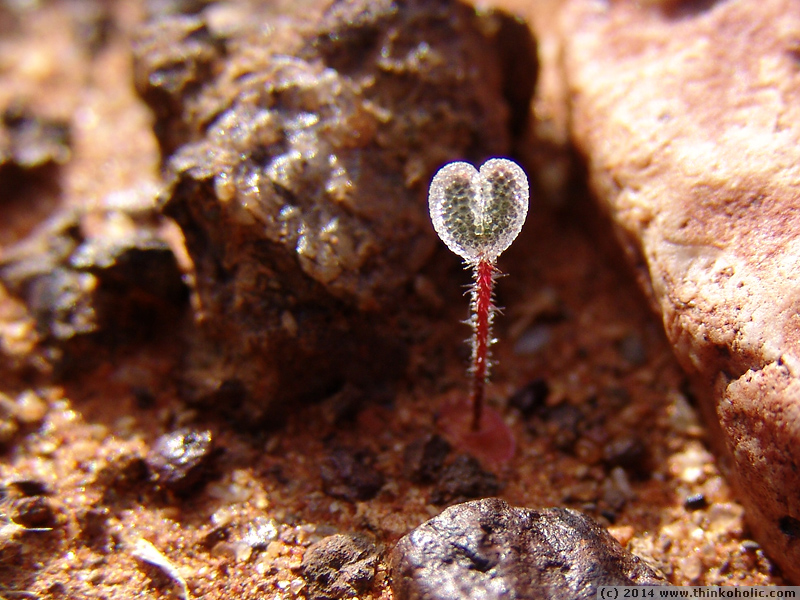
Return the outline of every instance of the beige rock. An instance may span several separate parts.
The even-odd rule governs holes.
[[[654,305],[662,312],[665,328],[679,358],[697,384],[722,462],[741,497],[751,528],[788,577],[800,583],[800,143],[800,3],[795,0],[732,0],[715,2],[570,0],[562,16],[565,64],[570,89],[574,138],[587,158],[593,189],[612,217],[620,239]]]

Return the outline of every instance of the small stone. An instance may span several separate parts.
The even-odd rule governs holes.
[[[711,534],[727,535],[731,536],[740,535],[743,530],[743,525],[744,509],[740,504],[731,502],[718,502],[711,505],[706,515],[707,521],[706,531]],[[798,525],[798,534],[800,534],[800,521],[796,521]]]
[[[15,415],[17,419],[21,424],[28,425],[39,423],[43,420],[47,412],[48,408],[47,402],[40,397],[37,393],[32,390],[26,390],[17,397],[15,405]]]
[[[684,501],[684,506],[686,510],[693,511],[703,509],[708,507],[708,502],[704,494],[700,493],[696,493],[687,497]]]
[[[635,367],[643,365],[647,360],[647,350],[643,339],[641,333],[637,331],[632,331],[620,340],[617,346],[620,354],[629,364]]]
[[[524,416],[529,417],[535,412],[544,408],[547,398],[550,393],[549,385],[544,378],[539,378],[534,380],[516,392],[509,398],[509,405],[519,410]]]
[[[52,528],[56,523],[56,513],[49,499],[44,496],[32,496],[19,499],[14,502],[14,508],[12,514],[12,520],[17,524],[27,528]]]
[[[607,444],[603,449],[604,460],[609,467],[620,467],[633,476],[639,479],[645,479],[650,473],[649,457],[647,448],[640,438],[632,435],[616,438]]]
[[[434,434],[418,438],[409,444],[405,452],[403,470],[406,477],[416,483],[431,483],[438,477],[444,465],[445,460],[451,449],[450,444],[442,437]]]
[[[753,540],[748,539],[741,542],[741,546],[744,551],[749,552],[755,552],[761,549],[761,547],[759,543]]]
[[[786,515],[788,516],[781,517],[778,521],[778,525],[781,532],[787,537],[791,539],[795,539],[800,538],[800,521],[796,518]]]
[[[690,581],[694,582],[700,577],[704,570],[704,566],[700,557],[692,554],[688,556],[683,557],[678,560],[678,569],[681,575]]]
[[[134,386],[131,391],[136,401],[137,408],[144,410],[149,410],[156,406],[156,396],[149,388],[140,386]]]
[[[516,341],[514,345],[514,352],[519,355],[533,355],[538,353],[545,349],[552,340],[553,336],[552,325],[545,323],[540,323],[522,333]]]
[[[575,510],[556,508],[537,510],[511,507],[504,501],[493,498],[456,505],[423,524],[401,539],[390,555],[394,600],[497,600],[509,598],[574,600],[595,598],[599,585],[666,585],[665,580],[637,557],[624,550],[609,533],[585,515]]]
[[[257,516],[249,526],[247,532],[241,540],[247,545],[253,549],[258,550],[265,550],[271,542],[278,538],[278,531],[276,521],[272,519]]]
[[[610,472],[608,478],[603,481],[603,500],[615,511],[621,510],[625,503],[635,496],[629,482],[625,471],[620,467],[614,467]],[[613,518],[608,519],[612,522],[616,519],[616,514]]]
[[[78,521],[80,526],[80,536],[86,543],[89,547],[101,550],[107,550],[110,540],[108,521],[111,515],[110,510],[106,507],[97,507],[95,508],[89,508],[79,515]]]
[[[552,407],[544,406],[532,413],[533,417],[529,419],[528,424],[530,428],[537,436],[548,440],[553,447],[563,452],[572,452],[585,427],[585,418],[583,413],[578,407],[565,403]]]
[[[147,479],[149,473],[146,461],[140,456],[132,452],[122,452],[113,457],[106,466],[101,469],[97,475],[96,484],[104,489],[103,496],[104,503],[113,503],[117,498],[138,490],[140,485]]]
[[[306,551],[300,566],[302,576],[308,586],[306,592],[308,600],[331,600],[355,597],[367,591],[372,586],[378,561],[378,549],[372,541],[362,536],[343,534],[336,534],[324,538],[310,546]]]
[[[230,525],[226,523],[227,524],[216,526],[202,536],[200,544],[205,550],[211,550],[220,544],[227,541],[230,536]]]
[[[463,501],[469,499],[490,496],[497,494],[501,488],[501,484],[493,473],[484,470],[478,460],[471,456],[463,454],[456,457],[452,462],[443,469],[439,479],[435,484],[430,497],[431,502],[438,505]]]
[[[385,482],[382,474],[374,468],[366,451],[338,448],[333,450],[320,466],[324,492],[330,496],[354,502],[368,500],[376,495]]]
[[[177,493],[184,493],[192,491],[199,484],[211,476],[211,465],[216,454],[212,433],[207,430],[202,431],[186,428],[163,435],[156,440],[146,460],[152,474],[151,478],[157,487],[165,488]]]

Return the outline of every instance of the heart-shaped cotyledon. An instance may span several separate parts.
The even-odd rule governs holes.
[[[506,159],[492,159],[485,162],[478,172],[473,165],[465,162],[454,162],[446,165],[437,172],[431,184],[429,194],[429,209],[434,228],[441,239],[453,252],[472,264],[484,261],[492,263],[510,245],[520,232],[527,215],[529,195],[529,184],[524,171],[513,161]]]

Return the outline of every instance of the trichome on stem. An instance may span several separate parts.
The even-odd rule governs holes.
[[[470,322],[473,328],[470,402],[472,407],[472,430],[479,430],[490,365],[489,347],[494,341],[491,336],[491,327],[496,309],[493,302],[494,281],[499,272],[495,265],[497,259],[519,234],[527,214],[529,201],[529,187],[527,177],[520,166],[508,159],[490,159],[478,170],[467,162],[453,162],[442,167],[433,178],[429,192],[429,207],[434,229],[450,250],[464,259],[467,266],[473,269],[475,282],[472,289],[471,315]]]

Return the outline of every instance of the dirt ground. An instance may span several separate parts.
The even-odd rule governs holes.
[[[23,305],[0,288],[0,400],[5,416],[0,472],[3,525],[0,529],[0,597],[115,599],[182,597],[182,578],[191,598],[303,598],[306,586],[299,569],[306,547],[332,532],[368,533],[387,552],[403,534],[462,497],[439,481],[417,484],[409,474],[407,447],[427,436],[449,430],[441,407],[467,391],[467,298],[462,294],[470,276],[443,246],[411,285],[420,299],[418,311],[395,325],[416,340],[401,381],[374,398],[346,388],[315,404],[293,408],[284,424],[255,431],[183,402],[178,378],[186,341],[168,329],[149,340],[87,357],[87,367],[56,381],[39,362],[33,324]],[[577,166],[564,172],[561,158],[546,165],[567,192],[550,198],[535,199],[520,238],[499,261],[498,304],[504,308],[496,323],[495,367],[488,393],[490,403],[509,427],[517,447],[511,460],[500,460],[472,446],[453,450],[475,455],[500,484],[497,495],[520,507],[576,507],[603,523],[621,543],[679,585],[773,585],[785,582],[748,533],[742,510],[715,465],[687,383],[653,315],[617,251],[604,217],[596,213]],[[134,3],[6,2],[0,5],[0,106],[13,97],[26,97],[34,114],[71,123],[71,154],[64,163],[14,172],[0,195],[0,253],[59,207],[100,205],[110,193],[158,187],[158,154],[147,111],[131,86],[130,35],[143,14]],[[178,490],[143,482],[139,473],[158,437],[182,427],[211,432],[217,449],[204,467],[202,484]],[[334,491],[320,469],[337,452],[361,457],[382,482],[374,495]],[[537,107],[544,116],[556,114],[557,82],[552,71],[545,69]],[[384,561],[364,599],[392,598]],[[83,29],[62,24],[84,23],[104,39],[95,47],[78,40]],[[552,139],[565,138],[555,118],[540,125]],[[154,566],[143,548],[158,551],[170,567]],[[527,169],[542,169],[541,156],[521,156]],[[553,41],[544,34],[539,52],[554,52]]]

